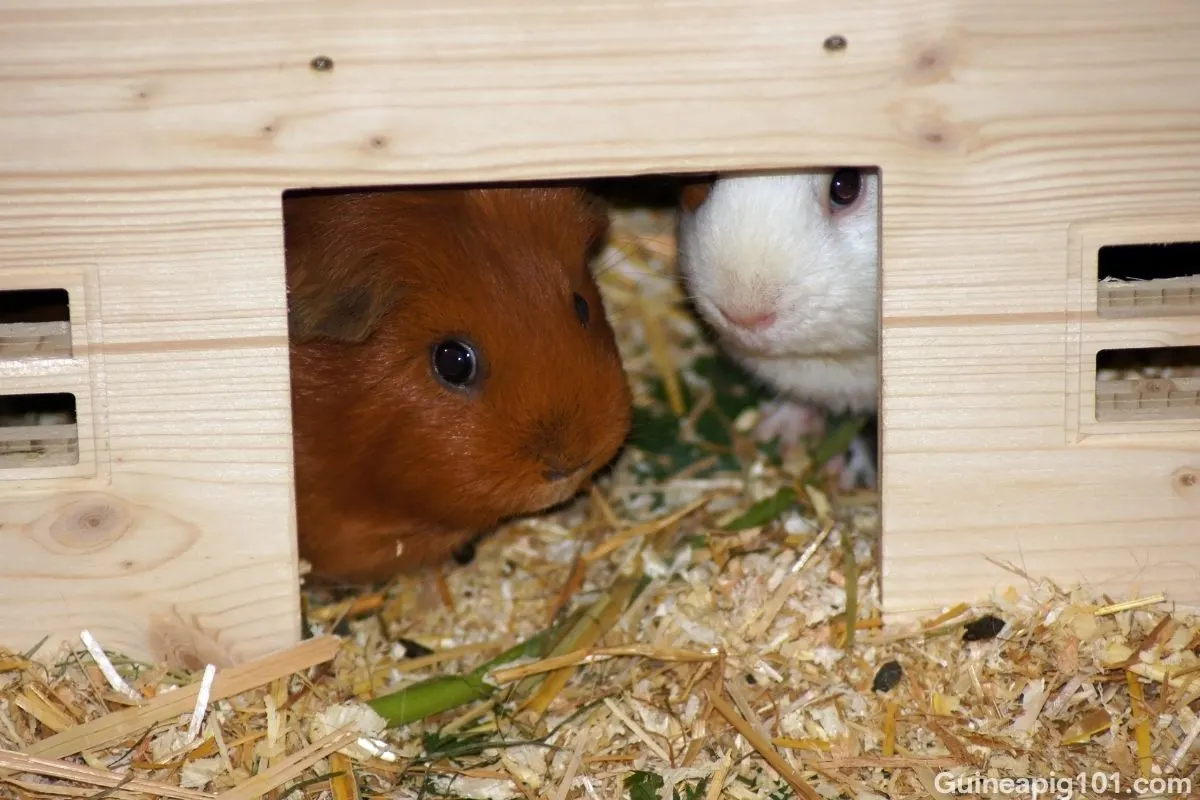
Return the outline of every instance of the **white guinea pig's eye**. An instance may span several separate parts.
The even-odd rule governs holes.
[[[830,185],[830,201],[834,208],[849,206],[858,198],[861,190],[861,177],[858,169],[839,169],[833,176]]]

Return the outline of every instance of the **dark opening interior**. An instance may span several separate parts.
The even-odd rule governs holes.
[[[1142,281],[1188,277],[1200,274],[1200,241],[1190,242],[1110,245],[1101,247],[1098,253],[1098,276],[1100,281],[1111,280]]]
[[[38,393],[28,394],[0,395],[0,468],[22,468],[42,466],[64,466],[78,463],[78,445],[76,399],[72,393]]]
[[[1200,419],[1200,347],[1193,346],[1110,349],[1098,351],[1096,358],[1096,416],[1098,421],[1146,419]]]
[[[69,294],[64,288],[0,290],[0,358],[12,359],[33,358],[70,358],[72,351],[71,344]]]
[[[1112,370],[1138,373],[1144,377],[1164,375],[1166,371],[1188,370],[1192,371],[1200,369],[1200,346],[1181,346],[1169,347],[1104,349],[1097,353],[1097,370]]]
[[[1165,317],[1200,313],[1200,284],[1194,279],[1200,270],[1200,241],[1133,245],[1114,245],[1103,247],[1098,251],[1098,274],[1097,313],[1102,317]]]
[[[0,324],[4,324],[70,321],[69,296],[65,289],[26,289],[0,291]]]

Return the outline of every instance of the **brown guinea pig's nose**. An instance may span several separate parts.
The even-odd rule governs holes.
[[[590,461],[586,460],[574,465],[565,467],[556,465],[552,465],[545,461],[542,462],[547,466],[542,473],[543,477],[549,482],[556,482],[564,480],[574,475],[588,466]]]

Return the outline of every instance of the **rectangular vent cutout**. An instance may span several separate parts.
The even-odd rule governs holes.
[[[1098,314],[1103,317],[1169,316],[1200,313],[1200,241],[1173,243],[1102,246],[1098,253]]]
[[[69,293],[64,289],[0,290],[0,359],[49,358],[69,358],[72,354],[70,324]]]
[[[1200,346],[1102,350],[1097,354],[1096,407],[1096,421],[1176,420],[1200,419]]]
[[[68,393],[49,393],[45,394],[0,395],[0,469],[73,466],[79,463],[78,432],[75,395]]]

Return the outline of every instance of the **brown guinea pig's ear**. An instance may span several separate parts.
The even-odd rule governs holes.
[[[359,343],[367,339],[394,303],[398,285],[394,268],[389,268],[389,256],[384,250],[365,205],[341,199],[306,197],[285,205],[285,251],[287,270],[289,334],[293,340],[301,342],[321,338],[338,342]]]
[[[593,193],[584,191],[582,195],[589,225],[587,245],[588,259],[598,256],[604,250],[611,227],[610,207],[608,203],[599,196]]]
[[[360,343],[366,340],[375,329],[383,315],[390,309],[392,298],[367,280],[336,287],[327,287],[320,291],[289,294],[289,332],[292,338],[301,342],[319,338],[348,343]]]
[[[695,212],[707,198],[715,181],[712,176],[701,180],[690,180],[682,186],[680,193],[680,200],[683,207],[690,212]]]

